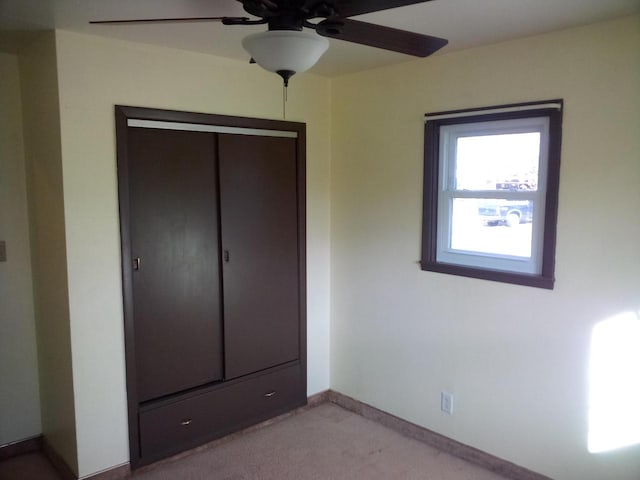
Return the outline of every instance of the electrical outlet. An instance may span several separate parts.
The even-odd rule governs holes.
[[[446,413],[450,415],[453,415],[453,405],[454,399],[453,394],[443,391],[441,393],[441,410]]]

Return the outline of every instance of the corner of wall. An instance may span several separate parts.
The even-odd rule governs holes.
[[[35,309],[43,434],[48,442],[77,474],[78,467],[73,382],[72,373],[64,210],[63,197],[59,99],[55,32],[47,31],[39,35],[19,53],[19,64],[23,101],[22,106],[25,152]]]

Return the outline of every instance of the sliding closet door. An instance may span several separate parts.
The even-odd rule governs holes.
[[[210,133],[131,128],[128,132],[128,159],[131,247],[133,266],[133,304],[137,394],[140,402],[222,379],[222,332],[220,294],[220,274],[216,150],[216,136]]]
[[[299,358],[299,280],[298,205],[296,151],[296,140],[291,138],[267,137],[244,135],[219,135],[220,188],[223,265],[225,360],[226,378],[234,378]]]

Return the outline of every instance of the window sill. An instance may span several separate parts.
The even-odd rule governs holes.
[[[438,262],[422,261],[420,264],[422,270],[468,277],[513,284],[553,290],[555,278],[541,275],[509,272],[487,269],[483,269]]]

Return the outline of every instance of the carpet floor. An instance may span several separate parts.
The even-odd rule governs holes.
[[[351,480],[355,479],[378,480],[396,479],[445,480],[505,480],[505,478],[423,444],[333,404],[322,404],[267,426],[217,443],[213,446],[189,455],[156,464],[136,472],[133,480],[248,480],[252,479],[269,480]],[[0,463],[0,480],[52,479],[56,477],[20,475],[13,477],[3,476],[3,467]]]
[[[20,455],[10,459],[4,460],[0,463],[0,480],[61,480],[56,471],[43,454],[39,453],[29,453]]]

